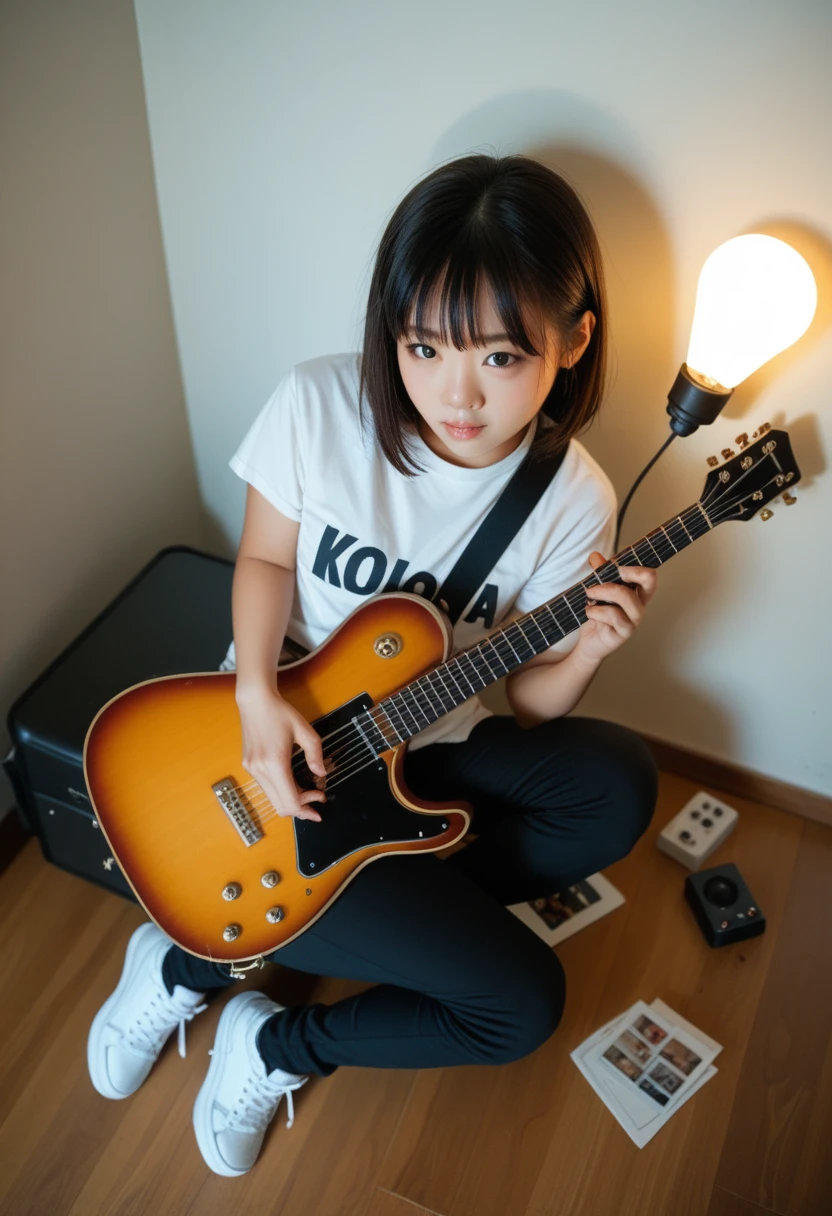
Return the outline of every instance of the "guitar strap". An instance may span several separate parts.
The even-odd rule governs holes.
[[[433,598],[434,602],[444,610],[455,625],[462,612],[518,532],[561,466],[569,445],[554,455],[532,460],[526,455]]]

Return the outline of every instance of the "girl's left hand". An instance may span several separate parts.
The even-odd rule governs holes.
[[[656,570],[641,566],[619,566],[619,574],[622,579],[635,585],[631,587],[613,583],[598,584],[590,589],[586,610],[587,621],[580,630],[578,643],[575,648],[585,660],[597,663],[622,645],[632,634],[643,618],[646,606],[655,594],[657,583]],[[608,559],[594,550],[588,558],[592,568],[601,567]]]

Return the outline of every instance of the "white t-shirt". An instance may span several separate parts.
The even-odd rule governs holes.
[[[393,469],[376,440],[371,413],[365,401],[363,426],[358,407],[359,356],[353,352],[318,358],[298,365],[285,377],[261,411],[230,462],[230,467],[289,519],[299,521],[295,597],[286,634],[310,649],[318,647],[368,596],[400,589],[432,597],[526,454],[538,425],[552,425],[539,413],[518,449],[487,468],[460,468],[440,458],[415,434],[409,449],[425,471],[410,478]],[[460,616],[454,628],[454,651],[465,649],[493,630],[509,613],[531,611],[589,574],[588,555],[594,548],[611,557],[615,528],[616,498],[609,479],[580,443],[573,440],[558,472],[515,537]],[[476,723],[491,714],[474,695],[411,739],[411,750],[433,742],[464,741]],[[553,647],[566,653],[577,643],[577,629]],[[235,660],[233,641],[221,669],[233,671]]]

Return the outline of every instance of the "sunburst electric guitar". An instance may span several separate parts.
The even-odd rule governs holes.
[[[402,777],[407,740],[455,707],[584,624],[587,595],[601,582],[621,582],[618,566],[658,566],[726,520],[748,520],[778,496],[793,503],[789,488],[800,479],[787,434],[764,426],[756,439],[709,472],[701,498],[563,593],[450,658],[453,636],[449,620],[432,603],[407,592],[378,595],[353,612],[317,650],[280,670],[280,693],[316,728],[330,766],[321,822],[280,817],[242,765],[242,736],[233,673],[198,673],[148,680],[123,691],[99,711],[85,736],[85,774],[96,816],[117,861],[146,912],[183,949],[201,957],[234,964],[238,973],[297,937],[328,908],[362,867],[390,853],[435,852],[456,842],[468,829],[471,809],[465,802],[427,802],[409,791]],[[316,784],[298,749],[291,763],[299,787]]]

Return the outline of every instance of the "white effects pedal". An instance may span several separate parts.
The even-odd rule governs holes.
[[[657,847],[692,871],[698,870],[702,864],[728,836],[736,825],[739,816],[737,811],[722,801],[699,790],[664,828],[657,838]]]

